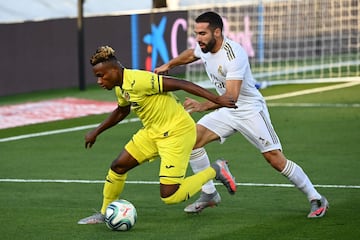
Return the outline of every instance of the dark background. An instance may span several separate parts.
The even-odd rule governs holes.
[[[78,44],[77,19],[57,19],[38,22],[30,22],[11,24],[0,24],[0,50],[1,54],[0,65],[0,96],[4,96],[22,93],[79,86]],[[119,16],[108,16],[84,18],[84,51],[85,81],[86,85],[97,83],[92,74],[89,59],[99,45],[109,45],[114,48],[119,59],[125,67],[132,68],[131,15],[123,15]],[[145,59],[147,55],[147,45],[143,41],[143,37],[151,31],[151,24],[158,25],[162,17],[166,15],[167,21],[164,35],[170,59],[172,57],[170,52],[170,33],[173,22],[178,18],[187,19],[187,11],[147,14],[138,14],[138,35],[137,44],[139,57],[138,68],[145,69]],[[179,53],[187,47],[187,34],[185,30],[178,32],[178,49]],[[157,66],[163,63],[159,56]],[[184,72],[183,67],[177,70]]]

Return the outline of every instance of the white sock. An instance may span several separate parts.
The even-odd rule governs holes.
[[[210,166],[210,162],[207,154],[205,149],[203,147],[201,148],[193,149],[190,157],[190,165],[194,173],[200,172],[201,171],[209,167]],[[215,186],[212,180],[210,180],[202,186],[202,191],[208,194],[214,193],[216,190]]]
[[[313,200],[314,199],[319,199],[322,197],[321,196],[314,187],[310,180],[301,167],[299,166],[295,163],[290,160],[287,160],[287,162],[284,169],[283,169],[281,173],[288,178],[290,182],[291,182],[300,190],[306,195],[309,201]]]

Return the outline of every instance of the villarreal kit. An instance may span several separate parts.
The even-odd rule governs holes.
[[[136,70],[124,69],[123,79],[123,83],[121,87],[116,87],[115,90],[119,106],[126,106],[131,105],[131,110],[135,112],[142,122],[143,126],[132,138],[126,145],[125,148],[140,164],[153,159],[159,156],[161,160],[159,176],[161,184],[174,184],[181,183],[185,176],[191,151],[196,141],[196,132],[195,123],[191,117],[184,109],[182,105],[172,93],[163,91],[163,77],[154,73],[140,70]]]

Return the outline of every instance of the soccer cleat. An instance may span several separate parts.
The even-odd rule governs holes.
[[[311,208],[310,212],[307,217],[310,218],[319,218],[324,216],[326,212],[329,207],[329,204],[327,200],[323,195],[321,198],[322,199],[317,199],[311,200],[310,205],[311,203]]]
[[[216,175],[215,179],[221,181],[225,186],[230,194],[234,194],[236,191],[236,184],[235,179],[232,175],[227,165],[227,161],[223,160],[218,160],[211,164],[211,165],[215,170],[216,171]]]
[[[221,199],[220,195],[216,190],[214,193],[208,194],[204,192],[201,192],[200,198],[198,199],[193,203],[187,206],[184,210],[187,213],[197,213],[201,212],[204,208],[217,206],[221,201]]]
[[[100,213],[96,213],[88,217],[82,219],[78,221],[78,224],[97,224],[104,223],[104,219],[105,219],[104,215]]]

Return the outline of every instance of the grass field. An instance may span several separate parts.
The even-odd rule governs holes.
[[[212,160],[222,157],[229,160],[231,169],[239,184],[237,193],[233,196],[229,195],[224,187],[219,185],[218,189],[222,196],[222,202],[217,208],[207,209],[198,215],[188,215],[183,212],[184,207],[197,196],[187,202],[169,206],[162,203],[159,197],[159,186],[151,182],[158,182],[158,161],[147,163],[131,172],[122,197],[134,203],[138,212],[138,220],[134,228],[128,232],[114,232],[101,225],[89,226],[77,225],[77,221],[99,209],[102,195],[102,183],[110,163],[116,156],[135,131],[141,126],[140,122],[127,123],[117,126],[101,135],[92,149],[86,151],[83,140],[87,129],[57,134],[0,142],[0,219],[1,239],[152,239],[249,239],[253,240],[264,239],[284,240],[311,239],[360,239],[360,161],[360,106],[360,85],[347,88],[268,101],[273,123],[281,139],[285,154],[291,159],[301,165],[321,193],[327,197],[330,203],[330,209],[323,219],[306,219],[310,207],[305,197],[282,176],[271,168],[257,151],[238,134],[228,139],[225,144],[211,143],[206,147]],[[0,130],[0,139],[27,134],[75,127],[99,123],[107,114],[72,119]],[[68,96],[101,100],[114,100],[113,94],[94,87],[82,92],[73,89],[0,98],[0,105]],[[265,96],[324,86],[325,85],[290,85],[272,87],[262,90]],[[180,99],[184,99],[184,93],[179,92]],[[193,118],[198,119],[202,114],[195,114]],[[76,182],[71,180],[90,180],[85,182]],[[140,184],[136,181],[150,182]]]

